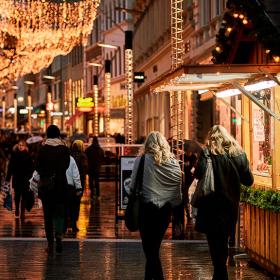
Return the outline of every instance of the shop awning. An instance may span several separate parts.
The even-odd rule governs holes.
[[[82,114],[83,116],[83,112],[82,112],[78,110],[76,110],[74,114],[67,120],[65,121],[65,125],[68,125],[69,126],[73,124],[75,120],[81,116]]]
[[[251,80],[261,79],[267,75],[276,75],[280,73],[280,65],[274,64],[259,65],[257,64],[239,64],[225,65],[209,64],[207,65],[185,65],[172,72],[166,74],[153,83],[151,85],[151,90],[155,92],[172,91],[201,90],[203,89],[208,90],[216,90],[228,87],[232,87],[232,83],[235,82],[245,83]]]
[[[253,102],[265,111],[278,120],[280,120],[280,117],[264,105],[257,100],[253,94],[246,90],[246,84],[264,80],[270,80],[279,85],[280,73],[280,65],[274,64],[241,64],[223,65],[212,64],[208,65],[184,65],[176,70],[165,75],[149,86],[152,91],[157,93],[160,92],[184,91],[193,90],[204,90],[215,94],[220,91],[229,89],[236,90],[245,95]]]

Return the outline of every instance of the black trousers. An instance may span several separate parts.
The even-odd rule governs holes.
[[[61,240],[63,231],[64,219],[64,213],[65,207],[64,203],[53,203],[52,201],[46,200],[42,200],[43,210],[44,216],[45,232],[47,240],[50,246],[54,242],[54,238],[55,236],[56,240]],[[54,233],[55,230],[55,235]]]
[[[153,279],[156,280],[160,280],[164,279],[162,267],[160,257],[160,248],[163,238],[168,226],[171,219],[171,207],[169,203],[160,208],[151,203],[144,203],[141,205],[140,220],[140,233],[142,241],[143,250],[146,258],[145,275],[145,280],[149,280]]]
[[[228,254],[228,242],[229,234],[224,232],[219,232],[221,233],[208,233],[207,236],[208,243],[211,256],[212,262],[214,269],[213,280],[228,280],[228,276],[226,262],[227,262]]]
[[[15,188],[14,191],[14,197],[16,213],[17,215],[19,214],[19,210],[21,210],[21,215],[24,215],[25,207],[24,195],[26,191],[25,189],[19,188]]]
[[[71,226],[72,228],[76,227],[76,222],[78,221],[79,217],[80,209],[81,197],[76,195],[76,191],[74,188],[73,190],[68,192],[67,195],[67,199],[65,205],[65,217],[64,232],[66,232],[68,225],[68,220],[70,220]]]
[[[89,174],[89,187],[91,191],[91,197],[93,198],[94,194],[94,190],[95,188],[95,193],[98,198],[100,195],[100,189],[99,176],[99,172],[96,172],[94,173]]]

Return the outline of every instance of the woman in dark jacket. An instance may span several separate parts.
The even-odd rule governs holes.
[[[32,159],[30,155],[25,141],[24,140],[20,140],[17,145],[13,148],[13,151],[8,165],[8,169],[6,179],[6,181],[10,181],[12,176],[12,186],[14,190],[15,212],[15,217],[18,218],[20,212],[20,216],[22,219],[24,218],[25,206],[24,200],[25,196],[29,189],[29,180],[32,176],[34,168]]]
[[[249,186],[253,184],[253,178],[246,155],[236,140],[229,134],[225,128],[220,125],[215,125],[209,130],[206,147],[209,152],[213,167],[215,191],[203,197],[198,208],[195,227],[198,232],[206,233],[214,270],[213,280],[227,280],[228,278],[226,263],[228,255],[228,242],[229,236],[236,224],[237,220],[240,195],[240,183]],[[195,172],[195,176],[198,180],[202,178],[206,169],[206,154],[205,149],[200,155]]]
[[[54,125],[50,125],[47,130],[47,137],[46,141],[39,151],[37,161],[36,169],[40,176],[40,180],[38,192],[39,196],[42,200],[44,216],[45,230],[48,243],[47,251],[52,253],[54,241],[54,228],[55,226],[56,249],[58,253],[62,253],[62,237],[64,221],[64,215],[66,194],[68,185],[67,182],[66,174],[70,161],[70,152],[68,148],[60,138],[60,131],[58,127]]]
[[[91,197],[93,201],[94,195],[94,188],[96,193],[95,192],[97,199],[100,195],[99,174],[101,165],[104,158],[104,151],[99,144],[98,138],[94,135],[92,142],[92,144],[87,148],[85,152],[87,156],[88,160],[88,167],[89,181],[89,185],[91,192]]]
[[[84,144],[82,140],[75,140],[72,145],[71,148],[71,154],[75,161],[79,170],[80,178],[82,187],[82,191],[84,191],[86,178],[86,175],[88,171],[88,160],[86,155],[84,151]],[[77,226],[77,222],[79,218],[80,206],[82,194],[79,196],[74,195],[72,202],[72,206],[70,210],[71,211],[70,215],[72,218],[71,222],[72,228],[72,232],[76,232],[80,230]]]

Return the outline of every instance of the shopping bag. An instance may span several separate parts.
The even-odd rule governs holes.
[[[6,194],[4,198],[4,202],[3,207],[7,209],[8,211],[12,211],[12,195],[10,192]]]
[[[198,208],[201,203],[202,199],[206,196],[215,191],[214,180],[214,174],[212,162],[208,149],[205,149],[204,152],[207,159],[206,168],[206,169],[203,176],[200,180],[198,180],[196,188],[194,193],[193,194],[190,202],[193,207]]]

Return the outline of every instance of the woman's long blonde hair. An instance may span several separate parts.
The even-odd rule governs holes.
[[[214,125],[210,130],[208,133],[207,144],[208,149],[210,150],[212,154],[223,154],[227,153],[231,156],[236,156],[243,153],[243,149],[242,148],[237,141],[223,126],[219,125]]]
[[[166,139],[160,132],[156,131],[152,131],[147,137],[144,146],[144,152],[147,153],[152,154],[154,158],[156,164],[159,165],[163,162],[164,162],[172,158],[174,158],[174,154],[170,152],[170,147]]]

